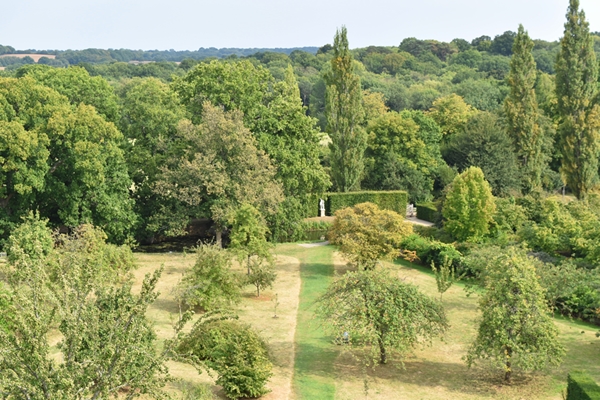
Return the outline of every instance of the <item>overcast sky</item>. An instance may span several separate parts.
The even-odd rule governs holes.
[[[483,35],[494,36],[508,30],[516,31],[519,23],[523,24],[533,38],[556,40],[562,35],[568,0],[288,0],[14,0],[3,2],[0,17],[0,44],[12,46],[19,49],[64,49],[109,48],[195,50],[201,47],[218,47],[263,48],[317,46],[330,43],[337,27],[346,24],[351,48],[373,45],[398,45],[403,38],[412,37],[449,41],[455,38],[471,39]],[[593,31],[600,31],[600,0],[580,0]]]

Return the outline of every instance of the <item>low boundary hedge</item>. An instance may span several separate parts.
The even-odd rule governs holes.
[[[427,202],[423,203],[416,203],[417,213],[417,218],[423,220],[435,223],[437,219],[438,213],[437,208],[435,204],[431,202]]]
[[[567,400],[600,400],[600,388],[592,378],[587,373],[580,371],[574,371],[568,374]]]

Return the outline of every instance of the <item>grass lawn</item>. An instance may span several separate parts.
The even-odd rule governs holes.
[[[268,341],[275,365],[274,376],[269,385],[273,392],[264,397],[269,400],[282,399],[505,399],[561,399],[568,371],[585,368],[600,383],[600,340],[595,337],[596,327],[562,318],[555,319],[561,334],[560,338],[567,348],[567,356],[559,368],[544,373],[528,374],[516,374],[513,385],[502,385],[502,373],[482,366],[468,370],[462,359],[476,332],[478,295],[467,297],[461,284],[454,285],[444,295],[443,300],[451,326],[443,341],[435,340],[432,347],[419,348],[404,357],[404,369],[399,360],[392,359],[390,363],[368,371],[368,396],[364,392],[365,373],[358,362],[324,335],[313,315],[314,300],[323,292],[336,273],[344,273],[348,267],[331,246],[304,248],[294,243],[276,246],[278,277],[274,288],[256,298],[251,286],[247,289],[239,309],[240,318],[257,328]],[[179,311],[170,291],[194,260],[194,255],[173,254],[136,254],[140,268],[135,272],[138,283],[144,275],[164,264],[165,270],[158,286],[161,295],[148,311],[161,339],[171,337],[172,317]],[[439,299],[433,274],[427,269],[404,262],[383,263],[402,279],[418,286],[427,294]],[[223,394],[208,374],[198,375],[194,369],[184,364],[170,363],[172,374],[188,383],[207,382],[220,398]],[[279,318],[273,318],[275,293],[280,303],[277,312]]]
[[[334,399],[335,391],[333,364],[337,356],[337,349],[333,348],[330,340],[325,337],[319,326],[318,320],[313,319],[312,307],[316,298],[325,291],[333,276],[332,249],[329,245],[310,248],[304,248],[295,244],[278,246],[277,253],[296,256],[300,260],[301,266],[301,278],[302,282],[295,340],[296,346],[293,386],[295,398],[300,399]]]

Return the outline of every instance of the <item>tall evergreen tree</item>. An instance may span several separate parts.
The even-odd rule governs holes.
[[[558,110],[560,118],[559,131],[559,147],[563,155],[561,172],[567,185],[578,198],[584,198],[592,186],[596,183],[598,176],[598,156],[600,149],[599,133],[600,127],[600,108],[594,104],[594,99],[597,93],[598,69],[592,38],[589,31],[589,24],[586,20],[584,11],[579,9],[579,0],[570,0],[570,5],[568,9],[564,36],[561,40],[561,48],[556,65],[556,90],[558,102]]]
[[[537,76],[536,64],[532,52],[534,43],[521,24],[513,45],[513,53],[508,80],[510,92],[505,102],[504,106],[508,121],[508,132],[513,141],[521,171],[523,188],[528,192],[541,186],[541,176],[544,160],[542,149],[541,130],[538,122],[539,118],[538,105],[534,88]]]
[[[364,114],[362,106],[362,96],[360,79],[354,72],[353,59],[349,51],[346,27],[342,27],[335,35],[333,48],[334,56],[331,62],[332,71],[326,78],[327,84],[326,99],[327,131],[331,138],[330,151],[331,149],[330,159],[333,182],[337,190],[344,192],[358,189],[364,168],[364,153],[367,143],[367,136],[361,125]]]

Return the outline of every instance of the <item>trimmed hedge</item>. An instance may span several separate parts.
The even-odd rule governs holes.
[[[596,383],[587,373],[579,371],[574,371],[568,374],[567,400],[600,400],[600,387]]]
[[[394,211],[404,216],[406,212],[406,208],[408,200],[408,194],[404,191],[360,191],[362,192],[332,193],[327,193],[326,210],[327,215],[333,215],[337,210],[353,206],[357,204],[368,202],[376,204],[379,208]]]
[[[431,202],[427,202],[423,203],[416,203],[417,213],[417,218],[423,220],[428,221],[434,223],[437,221],[438,216],[438,212],[437,208],[435,204]]]

